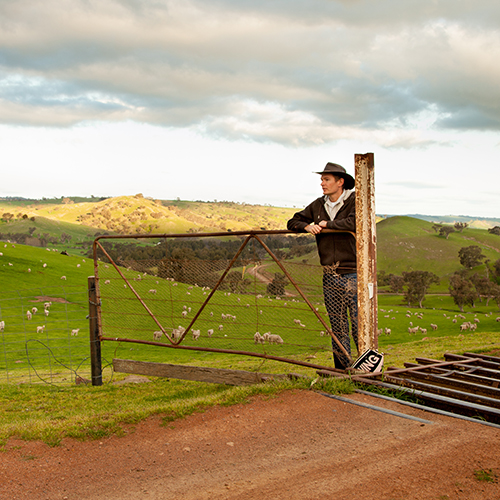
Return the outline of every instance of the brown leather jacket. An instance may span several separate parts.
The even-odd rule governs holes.
[[[355,224],[356,220],[355,209],[355,193],[352,192],[338,212],[333,220],[330,219],[324,205],[324,196],[318,198],[300,212],[295,213],[293,217],[288,221],[287,226],[289,230],[300,232],[306,232],[305,227],[313,222],[318,223],[323,220],[327,221],[327,228],[343,231],[355,232]],[[321,265],[326,266],[332,266],[336,267],[336,272],[342,274],[356,272],[356,241],[352,234],[346,233],[321,233],[316,236],[317,247]]]

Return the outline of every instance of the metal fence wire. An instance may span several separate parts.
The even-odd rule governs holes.
[[[309,366],[324,366],[325,360],[331,366],[332,341],[331,328],[339,338],[348,326],[348,315],[357,313],[350,305],[356,298],[355,276],[349,286],[353,295],[347,297],[332,278],[338,275],[335,269],[325,276],[316,256],[314,240],[309,236],[300,236],[304,239],[302,251],[296,243],[298,236],[285,231],[260,231],[248,233],[213,233],[209,234],[156,236],[99,237],[94,243],[94,256],[98,301],[98,322],[101,341],[116,341],[210,352],[230,353],[269,358]],[[328,289],[327,297],[338,313],[328,315],[322,288]],[[333,348],[339,351],[338,343],[333,342]],[[142,349],[135,349],[136,357]]]

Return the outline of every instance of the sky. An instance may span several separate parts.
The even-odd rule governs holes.
[[[240,202],[302,208],[321,194],[318,174],[328,161],[339,163],[354,175],[354,154],[374,153],[375,203],[377,214],[467,215],[500,218],[500,5],[497,0],[5,0],[0,0],[0,196],[44,197],[133,195],[139,193],[152,198]]]

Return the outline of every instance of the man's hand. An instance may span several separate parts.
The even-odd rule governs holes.
[[[321,221],[320,223],[316,224],[311,224],[305,227],[305,230],[311,234],[315,235],[320,233],[324,227],[325,229],[326,227],[326,221]]]

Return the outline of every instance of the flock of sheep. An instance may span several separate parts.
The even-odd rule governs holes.
[[[475,331],[480,322],[480,318],[474,317],[473,321],[465,321],[458,325],[460,332],[469,331]],[[420,326],[413,326],[413,322],[409,320],[409,326],[407,330],[410,335],[414,335],[418,333],[425,335],[429,330]],[[459,319],[466,320],[465,316],[461,314],[455,314],[453,318],[445,313],[443,315],[447,320],[451,320],[453,324],[458,324]],[[409,310],[406,310],[406,318],[412,318],[414,315],[418,320],[423,320],[423,312],[417,312],[413,313]],[[392,329],[387,327],[377,329],[377,335],[385,334],[389,336],[392,332]],[[435,332],[438,328],[438,324],[430,323],[430,329]],[[390,314],[385,314],[383,318],[388,318],[395,320],[396,318]],[[388,311],[381,309],[379,310],[382,312],[394,313],[392,309]],[[500,316],[496,317],[496,321],[500,323]],[[488,317],[493,313],[486,313],[485,316]]]
[[[36,315],[38,311],[38,307],[32,307],[31,310],[26,310],[26,318],[30,321]],[[48,317],[50,313],[50,307],[52,304],[52,302],[44,302],[44,313],[45,317]],[[46,325],[38,325],[36,328],[36,333],[43,333],[45,329]],[[4,332],[6,325],[3,319],[0,323],[0,332]],[[71,329],[71,336],[77,336],[80,330],[79,328],[77,329]],[[66,276],[62,275],[60,279],[63,280],[67,280]],[[57,249],[51,249],[47,248],[47,251],[53,251],[57,252]],[[43,263],[42,266],[43,268],[47,268],[47,263]],[[9,266],[13,267],[13,263],[9,262],[8,263]],[[29,273],[31,273],[31,267],[26,270]],[[15,244],[11,244],[12,248],[15,248]],[[80,267],[82,265],[78,263],[76,267]],[[0,252],[0,257],[3,256],[3,252]],[[4,249],[9,245],[4,244]],[[84,263],[86,259],[82,259]]]

